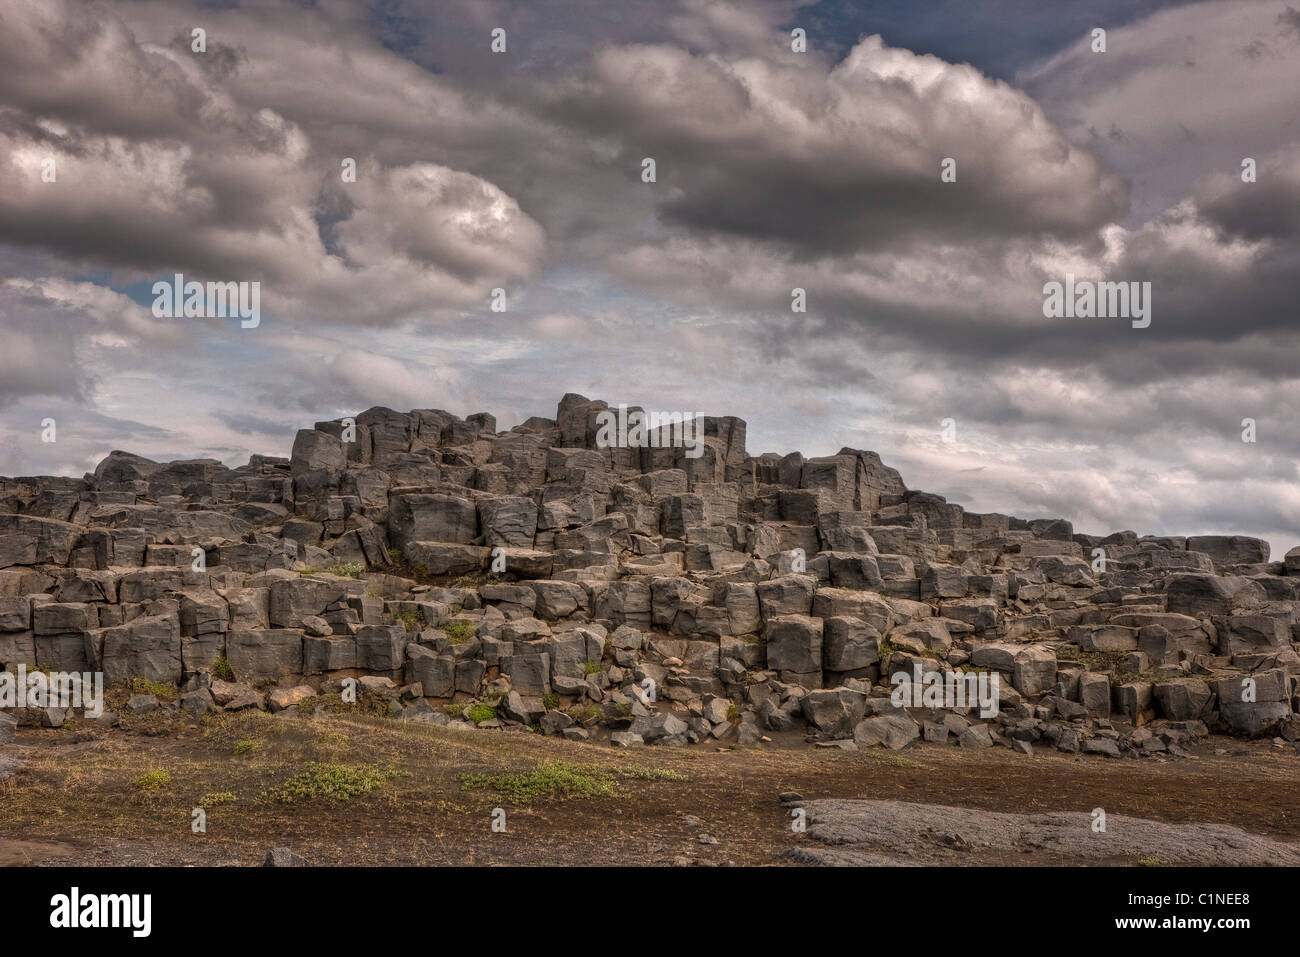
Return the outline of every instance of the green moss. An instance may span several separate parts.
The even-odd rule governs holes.
[[[588,676],[596,674],[601,671],[601,666],[599,662],[591,661],[586,661],[583,666],[583,673]]]
[[[427,623],[423,608],[397,610],[392,613],[393,618],[404,626],[407,632],[418,631]]]
[[[236,795],[232,792],[224,791],[222,792],[212,792],[205,795],[199,799],[198,807],[209,808],[233,803],[237,800]]]
[[[268,796],[283,803],[324,799],[339,802],[345,802],[373,791],[398,775],[398,771],[366,765],[352,765],[333,763],[311,763],[281,786],[268,790]]]
[[[159,790],[170,785],[171,779],[170,773],[162,769],[153,769],[136,777],[133,782],[134,786],[140,790]]]
[[[463,714],[476,724],[492,720],[497,717],[496,709],[492,706],[485,703],[476,703]]]
[[[354,579],[358,579],[366,569],[364,564],[355,562],[330,565],[318,568],[313,566],[308,566],[298,570],[299,576],[308,576],[316,574],[326,574]]]
[[[567,712],[574,721],[579,724],[585,724],[595,720],[600,716],[601,712],[599,708],[594,705],[588,704],[586,705],[576,705]]]
[[[635,780],[684,782],[689,780],[688,776],[677,771],[665,768],[634,765],[629,767],[617,769],[617,773],[622,777]]]
[[[440,631],[447,637],[449,643],[453,645],[462,645],[475,638],[477,633],[477,627],[474,623],[466,621],[454,621],[440,627]]]
[[[555,799],[609,797],[617,795],[617,786],[612,774],[599,767],[571,765],[565,761],[542,761],[530,772],[492,775],[480,774],[461,775],[461,787],[466,790],[491,790],[518,804],[527,804],[540,797]]]
[[[896,650],[887,639],[882,638],[879,643],[879,657],[882,670],[887,668],[890,660],[895,653]]]
[[[178,696],[177,689],[173,686],[159,682],[133,676],[129,681],[129,690],[132,695],[151,695],[164,701],[175,701]]]

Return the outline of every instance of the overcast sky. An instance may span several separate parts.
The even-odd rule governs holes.
[[[548,414],[565,391],[656,409],[739,415],[749,421],[748,450],[829,454],[844,446],[877,450],[911,487],[938,492],[972,510],[1070,518],[1080,532],[1243,533],[1269,538],[1276,559],[1300,537],[1300,11],[1283,0],[1166,3],[914,2],[642,0],[232,3],[0,1],[0,474],[82,474],[115,447],[162,459],[287,454],[296,428],[377,405],[493,412],[502,428]],[[261,282],[261,326],[216,319],[154,319],[151,285],[180,271],[190,280]],[[1066,277],[1152,283],[1152,321],[1044,318],[1042,285]],[[807,290],[807,313],[791,313],[792,288]],[[507,290],[507,312],[488,309],[494,287]],[[641,182],[642,158],[655,158],[657,182]],[[506,53],[490,52],[492,29],[506,30]],[[808,52],[791,51],[793,28],[807,31]],[[44,418],[57,420],[57,442],[40,441]],[[940,181],[942,159],[956,160],[956,183]],[[1257,182],[1241,181],[1244,157],[1256,160]],[[1257,442],[1242,442],[1244,418],[1255,419]],[[206,53],[192,51],[193,28],[206,31]],[[1092,29],[1106,30],[1106,52],[1093,52]],[[355,184],[339,175],[347,157],[358,164]],[[955,442],[942,441],[941,420],[955,420]]]

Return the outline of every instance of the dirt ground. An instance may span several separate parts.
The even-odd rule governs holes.
[[[1029,757],[998,748],[975,752],[920,744],[902,752],[817,749],[796,738],[741,751],[703,747],[620,750],[517,731],[460,731],[363,715],[298,716],[243,712],[159,735],[120,729],[90,732],[23,729],[6,753],[22,763],[0,787],[0,865],[259,865],[271,846],[286,846],[316,865],[763,865],[791,863],[790,850],[813,838],[792,829],[791,811],[777,795],[794,791],[808,801],[831,798],[898,801],[1020,813],[1094,810],[1176,824],[1230,824],[1264,837],[1300,843],[1300,754],[1271,744],[1213,737],[1197,746],[1194,758],[1119,760],[1039,750]],[[373,790],[344,799],[276,791],[314,765],[374,772]],[[193,811],[201,802],[206,808],[206,834],[192,832]],[[493,811],[505,811],[505,831],[493,831]]]

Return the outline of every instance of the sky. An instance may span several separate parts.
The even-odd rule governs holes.
[[[296,429],[375,406],[493,412],[501,429],[553,410],[566,391],[656,409],[746,418],[750,454],[874,449],[914,488],[940,493],[971,510],[1070,519],[1081,532],[1260,535],[1279,557],[1300,540],[1300,8],[1296,0],[862,3],[788,0],[483,0],[221,3],[0,0],[0,475],[82,475],[114,448],[162,459],[209,457],[237,466],[254,453],[287,455]],[[154,317],[152,283],[179,273],[198,282],[259,282],[262,320]],[[1044,316],[1044,284],[1078,280],[1151,283],[1151,322]],[[793,289],[805,289],[806,312],[791,311]],[[505,312],[491,310],[493,289],[505,290]]]

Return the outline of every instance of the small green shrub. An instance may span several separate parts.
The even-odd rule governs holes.
[[[896,650],[887,639],[882,638],[879,643],[879,648],[878,652],[882,670],[888,667],[889,662]]]
[[[598,718],[601,713],[600,709],[596,706],[591,704],[585,705],[577,705],[571,708],[568,712],[569,716],[578,724],[585,724]]]
[[[496,709],[492,706],[485,703],[476,703],[465,712],[466,717],[471,721],[477,724],[492,720],[497,717]]]
[[[157,790],[167,787],[171,781],[171,776],[165,769],[153,769],[136,777],[133,783],[138,790]]]
[[[605,769],[572,765],[566,762],[548,760],[540,763],[530,772],[492,775],[468,774],[460,776],[462,787],[466,790],[490,789],[520,804],[527,804],[539,797],[557,798],[615,796],[618,790],[614,779]]]
[[[298,801],[324,799],[341,802],[369,793],[398,775],[398,771],[366,765],[353,765],[313,762],[280,786],[268,790],[268,796],[283,803],[293,803]]]
[[[449,643],[453,645],[462,645],[476,637],[477,627],[474,623],[466,621],[454,621],[440,627],[440,629],[447,638]]]
[[[164,701],[175,701],[178,696],[177,688],[167,684],[138,677],[132,677],[129,681],[130,693],[136,695],[151,695]]]
[[[617,773],[622,777],[636,780],[685,782],[689,780],[688,776],[677,771],[665,768],[636,765],[617,769]]]
[[[233,803],[237,800],[236,795],[232,792],[225,791],[208,793],[198,800],[198,806],[204,808],[209,808]]]
[[[419,631],[427,621],[422,607],[412,609],[404,609],[393,612],[393,618],[404,626],[407,632]]]
[[[232,682],[236,679],[232,668],[228,660],[225,656],[219,656],[212,662],[211,669],[212,676],[220,681]]]
[[[350,562],[321,567],[307,566],[297,570],[300,576],[308,576],[318,574],[327,574],[339,577],[345,577],[357,580],[366,569],[364,563]]]

